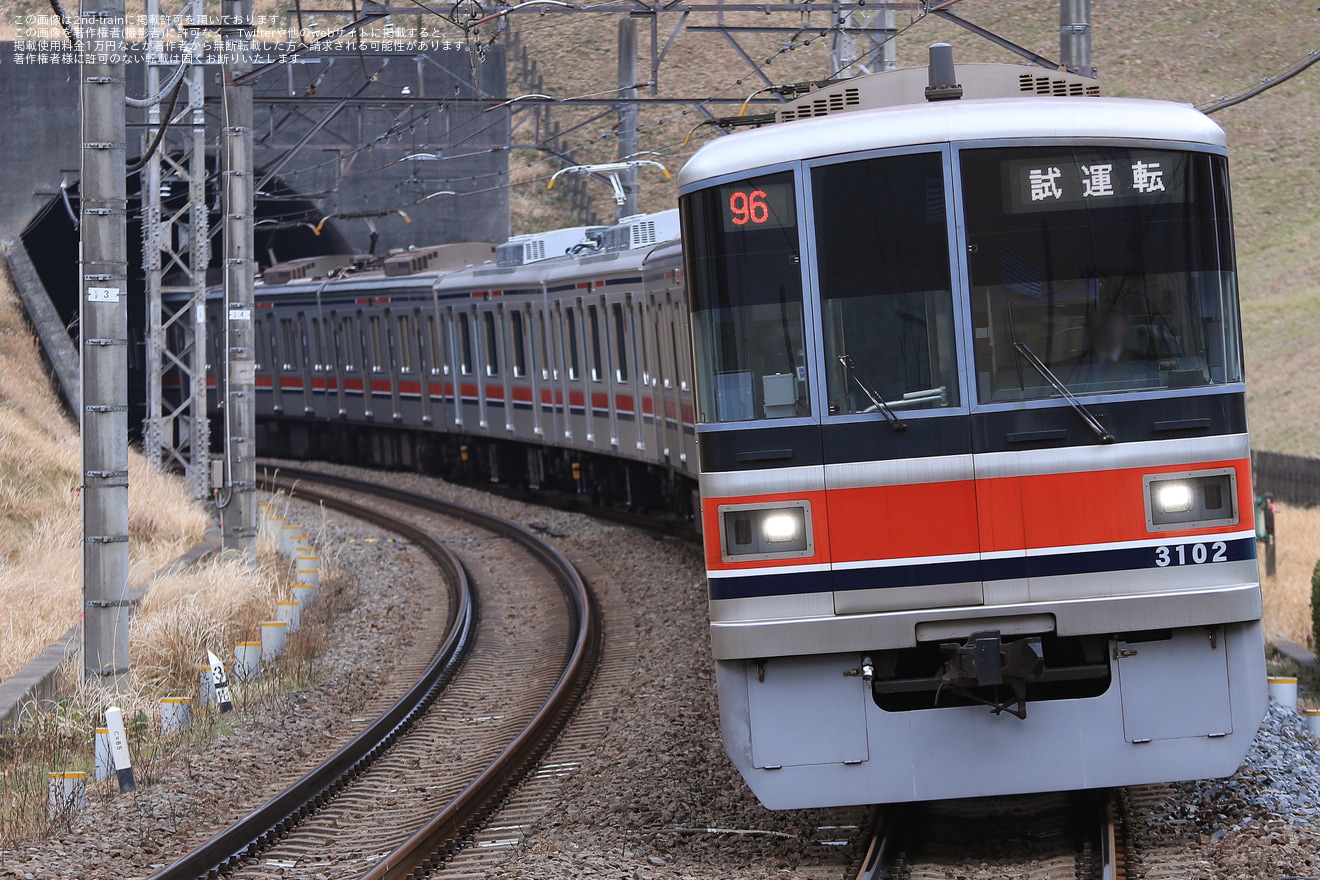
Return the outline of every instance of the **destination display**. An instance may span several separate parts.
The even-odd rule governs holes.
[[[1076,209],[1086,207],[1109,207],[1186,201],[1186,155],[1181,153],[1152,150],[1129,149],[1104,152],[1071,152],[1029,159],[1015,159],[1002,162],[1001,168],[1006,184],[1003,189],[1006,213],[1013,214]]]

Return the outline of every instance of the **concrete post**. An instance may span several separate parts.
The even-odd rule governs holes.
[[[634,158],[638,151],[638,111],[636,83],[637,79],[637,50],[635,20],[627,16],[618,23],[618,68],[619,100],[618,159],[623,160]],[[625,203],[616,209],[616,220],[638,214],[638,170],[633,167],[619,171],[619,179],[625,194]]]
[[[1066,69],[1087,77],[1095,78],[1096,74],[1091,58],[1091,0],[1060,0],[1060,62]]]
[[[82,517],[85,673],[115,687],[128,675],[128,471],[126,158],[124,34],[124,0],[83,0],[80,9],[83,53],[80,67],[81,163],[80,202],[80,292]]]
[[[224,60],[223,72],[222,161],[225,308],[224,313],[226,363],[224,392],[226,481],[219,502],[222,506],[222,548],[238,552],[256,562],[254,331],[253,296],[256,257],[253,246],[253,107],[251,85],[237,81],[251,66],[252,0],[221,0],[222,21],[230,26],[222,29]]]

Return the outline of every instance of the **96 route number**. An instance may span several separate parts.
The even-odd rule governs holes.
[[[1227,562],[1227,547],[1225,542],[1218,541],[1211,543],[1203,543],[1168,545],[1157,547],[1155,553],[1156,566],[1165,567],[1172,565],[1201,564],[1208,562]]]

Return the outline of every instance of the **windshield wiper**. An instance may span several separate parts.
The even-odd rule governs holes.
[[[906,424],[897,417],[875,388],[869,377],[864,371],[857,367],[851,355],[844,354],[838,356],[838,361],[853,378],[866,396],[870,399],[873,405],[880,410],[892,429],[896,432],[906,430]]]
[[[1116,439],[1081,402],[1072,393],[1031,349],[1026,343],[1014,342],[1013,346],[1016,352],[1049,382],[1053,387],[1070,405],[1096,435],[1102,443],[1113,443]]]

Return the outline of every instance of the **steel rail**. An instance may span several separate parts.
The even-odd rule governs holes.
[[[409,690],[356,737],[294,784],[234,824],[152,876],[152,880],[188,880],[204,876],[218,876],[220,872],[255,853],[290,829],[366,767],[403,734],[449,683],[471,650],[477,615],[477,601],[462,563],[428,532],[399,518],[297,485],[297,496],[366,520],[410,539],[434,560],[445,574],[451,598],[444,640],[431,663]],[[292,481],[267,478],[266,485],[293,490]]]
[[[398,880],[412,875],[415,870],[429,868],[509,792],[563,725],[587,686],[595,666],[601,635],[601,623],[590,591],[575,567],[558,550],[527,529],[508,520],[484,512],[406,490],[313,471],[281,467],[281,479],[312,480],[346,489],[370,488],[371,494],[464,520],[517,542],[533,555],[551,572],[563,590],[572,620],[573,642],[563,671],[543,705],[509,745],[480,775],[415,833],[363,875],[363,880]]]

